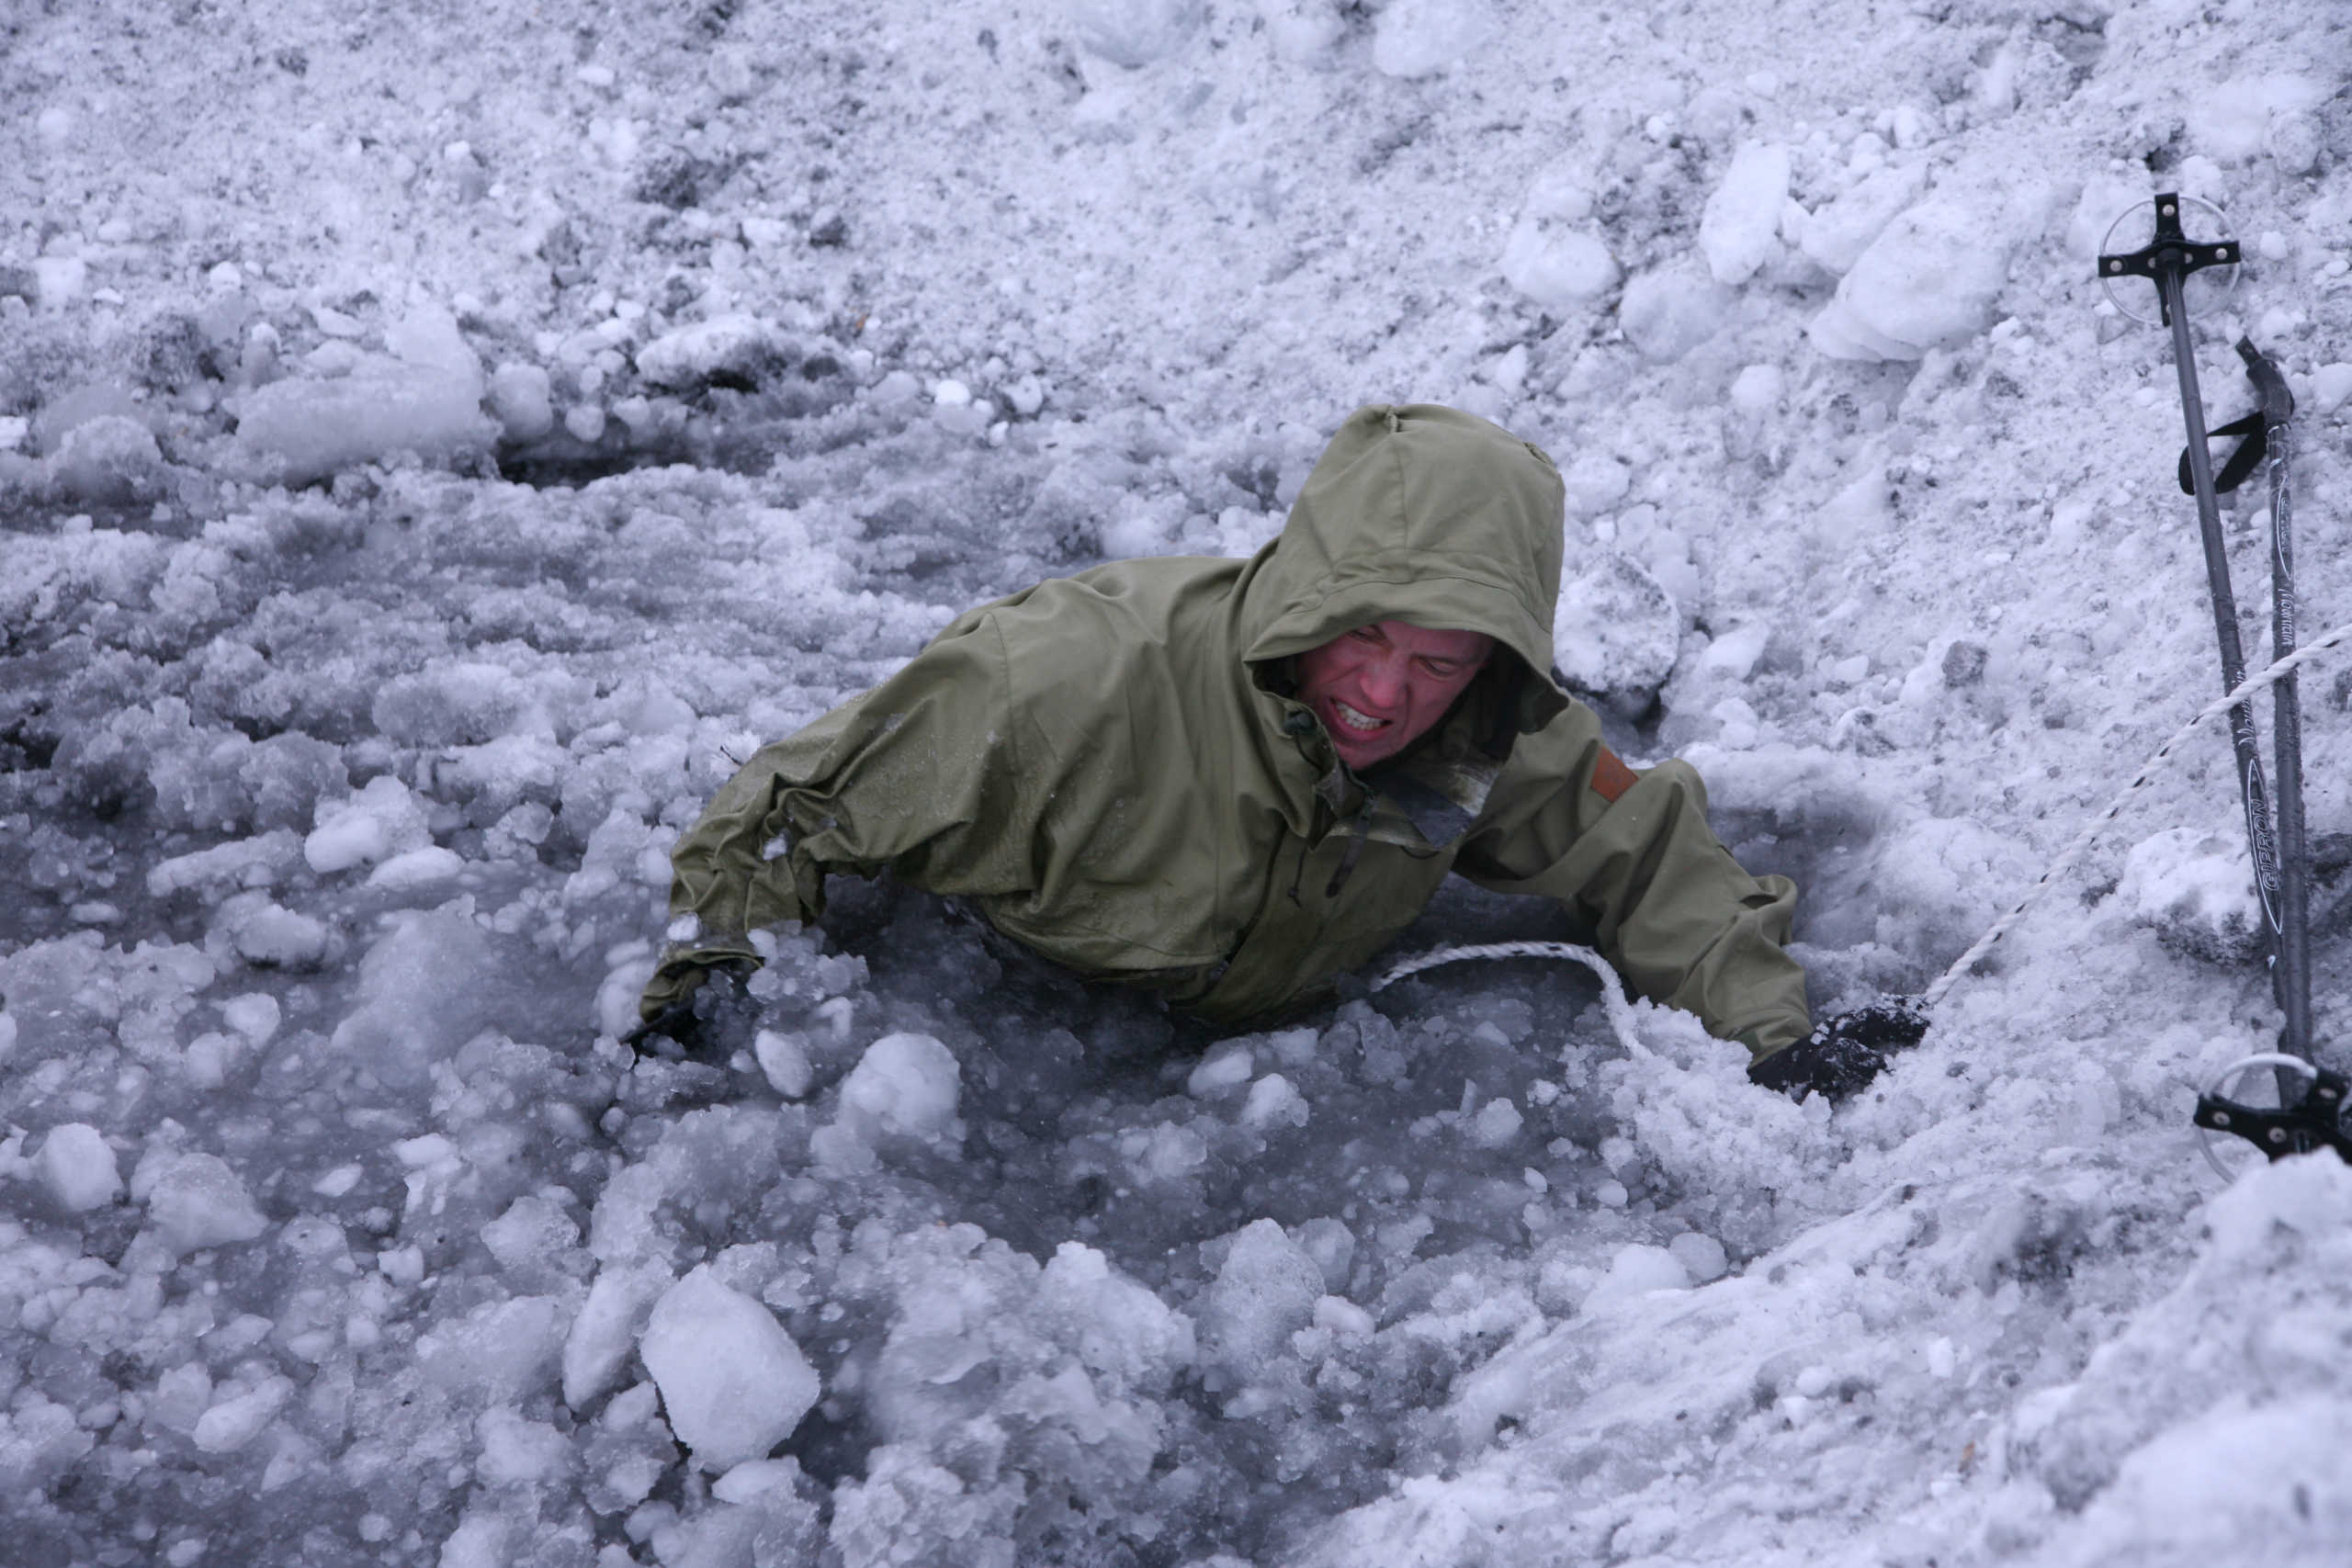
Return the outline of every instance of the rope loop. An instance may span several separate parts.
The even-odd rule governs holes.
[[[1626,998],[1623,983],[1612,966],[1596,950],[1577,944],[1552,942],[1516,942],[1498,943],[1440,947],[1397,962],[1371,983],[1369,989],[1375,993],[1397,980],[1427,969],[1459,961],[1529,957],[1571,961],[1584,964],[1597,976],[1611,1030],[1620,1043],[1634,1056],[1647,1056],[1656,1054],[1638,1038],[1632,1004]]]

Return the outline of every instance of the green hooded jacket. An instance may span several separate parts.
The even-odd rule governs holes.
[[[1317,465],[1277,540],[1249,560],[1160,558],[1115,562],[968,611],[890,680],[752,756],[673,849],[673,914],[695,916],[692,938],[671,946],[641,1004],[648,1018],[692,989],[707,965],[756,961],[746,933],[772,923],[819,919],[829,873],[878,873],[968,902],[1002,933],[1086,976],[1145,986],[1213,1023],[1264,1019],[1311,998],[1393,941],[1453,871],[1492,889],[1556,898],[1576,939],[1597,944],[1642,996],[1696,1013],[1713,1032],[1766,1054],[1808,1031],[1802,972],[1785,953],[1796,893],[1786,878],[1748,876],[1708,829],[1702,781],[1678,761],[1635,774],[1603,746],[1597,717],[1551,682],[1551,626],[1562,563],[1562,482],[1546,455],[1487,422],[1441,406],[1370,406],[1351,416]],[[1339,761],[1318,717],[1289,694],[1291,657],[1382,618],[1491,635],[1498,653],[1442,722],[1404,754],[1360,778]]]

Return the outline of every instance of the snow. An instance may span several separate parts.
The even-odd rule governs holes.
[[[820,1382],[789,1335],[766,1307],[716,1280],[707,1266],[691,1272],[659,1297],[639,1339],[639,1351],[662,1395],[663,1410],[673,1429],[698,1463],[721,1471],[764,1457],[795,1428],[818,1398]]]
[[[0,1473],[24,1552],[62,1562],[764,1564],[818,1562],[2336,1562],[2350,1538],[2345,1173],[2324,1157],[2212,1179],[2185,1134],[2189,1086],[2276,1039],[2225,744],[2191,741],[1945,1003],[1928,1041],[1851,1105],[1789,1104],[1745,1083],[1740,1053],[1646,1008],[1630,1055],[1566,965],[1458,964],[1263,1032],[1214,1039],[1000,953],[933,900],[842,878],[823,932],[777,933],[741,1034],[706,1060],[631,1065],[616,1046],[663,931],[667,848],[742,757],[881,678],[967,606],[1123,551],[1247,555],[1272,536],[1329,429],[1362,400],[1430,397],[1486,412],[1557,458],[1570,493],[1558,657],[1635,767],[1687,754],[1742,862],[1793,876],[1817,1008],[1924,987],[2007,908],[2217,681],[2168,349],[2088,276],[2115,219],[2167,188],[2219,201],[2255,263],[2194,290],[2208,409],[2243,412],[2238,332],[2278,354],[2300,400],[2296,510],[2306,623],[2346,620],[2346,49],[2329,6],[1794,7],[1258,1],[642,9],[501,0],[401,21],[274,0],[218,27],[91,6],[0,21]],[[740,1464],[694,1448],[656,1365],[655,1304],[695,1279],[796,1346],[813,1404]],[[2345,700],[2340,659],[2304,674],[2324,1048],[2344,1011]],[[1455,888],[1408,944],[1559,933],[1547,914]],[[2250,647],[2261,645],[2263,498],[2254,484],[2223,505]]]

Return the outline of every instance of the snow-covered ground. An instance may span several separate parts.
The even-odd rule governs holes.
[[[0,1514],[12,1562],[794,1565],[2340,1563],[2352,1550],[2352,1174],[2326,1156],[2217,1181],[2185,1126],[2194,1081],[2274,1036],[2225,744],[2200,736],[1946,1003],[1927,1044],[1838,1111],[1749,1089],[1736,1051],[1647,1008],[1629,1051],[1578,969],[1525,962],[1445,967],[1282,1032],[1214,1041],[993,951],[924,897],[851,885],[827,933],[780,937],[755,1045],[727,1068],[628,1062],[615,1042],[659,933],[665,846],[741,756],[883,675],[965,605],[1111,555],[1246,552],[1271,536],[1326,434],[1360,401],[1433,399],[1494,416],[1557,457],[1571,489],[1561,665],[1608,707],[1629,755],[1691,757],[1742,859],[1799,877],[1818,1007],[1928,984],[2218,686],[2167,340],[2107,304],[2089,265],[2114,215],[2164,188],[2220,203],[2251,265],[2196,304],[2209,403],[2242,412],[2241,330],[2280,357],[2301,400],[2298,531],[2306,626],[2352,620],[2344,407],[2352,387],[2352,16],[2323,0],[1573,5],[1562,0],[1013,0],[989,5],[181,3],[0,9]],[[2346,661],[2305,679],[2322,1041],[2352,1016]],[[1457,893],[1423,921],[1427,942],[1546,934],[1544,911]],[[2264,501],[2251,485],[2225,507],[2250,647],[2265,648]]]

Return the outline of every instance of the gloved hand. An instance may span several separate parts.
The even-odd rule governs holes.
[[[661,977],[671,999],[645,1010],[642,1021],[620,1041],[639,1056],[682,1053],[690,1057],[724,1062],[755,1012],[756,1005],[747,993],[746,981],[752,966],[747,962],[683,964],[676,973]],[[677,1052],[662,1051],[663,1041],[673,1044]]]
[[[1884,1066],[1890,1054],[1917,1045],[1930,1022],[1925,1011],[1914,998],[1894,998],[1832,1017],[1820,1023],[1808,1036],[1750,1064],[1749,1077],[1755,1083],[1801,1100],[1809,1092],[1818,1092],[1832,1102],[1840,1101],[1866,1088]]]

